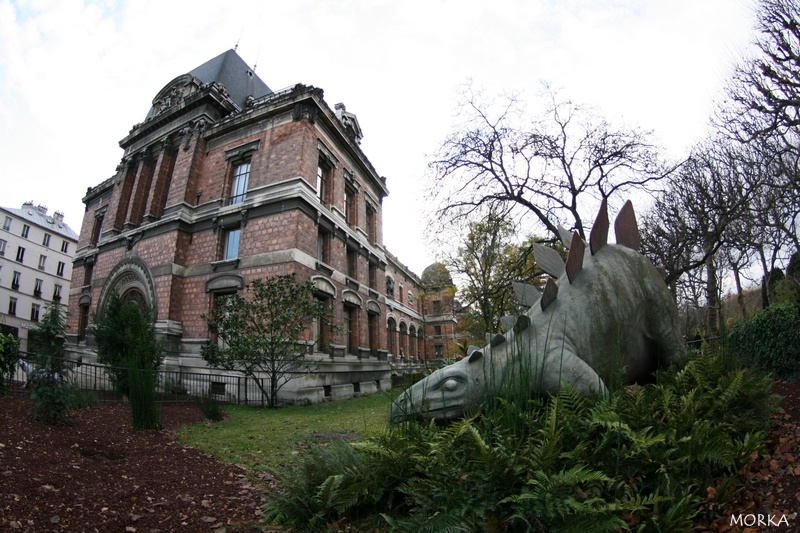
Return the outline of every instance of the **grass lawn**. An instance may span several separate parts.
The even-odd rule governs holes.
[[[387,428],[391,400],[400,392],[392,392],[360,397],[351,400],[271,409],[232,405],[224,405],[222,410],[230,416],[222,422],[209,422],[181,428],[178,432],[179,439],[185,444],[201,450],[225,462],[238,464],[254,471],[282,465],[295,454],[307,448],[338,438],[357,440],[380,433]]]

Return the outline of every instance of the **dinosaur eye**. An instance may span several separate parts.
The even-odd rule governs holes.
[[[449,391],[455,390],[458,386],[459,385],[457,380],[453,379],[449,379],[444,382],[443,387],[445,389]]]

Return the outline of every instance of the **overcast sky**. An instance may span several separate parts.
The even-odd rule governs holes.
[[[430,156],[453,127],[458,91],[468,79],[491,94],[520,91],[524,98],[534,98],[545,80],[579,103],[595,106],[609,119],[653,131],[672,157],[680,157],[704,133],[711,108],[731,70],[752,40],[755,10],[752,0],[395,0],[169,1],[0,0],[0,206],[19,207],[27,199],[65,213],[65,221],[78,232],[81,223],[85,190],[112,176],[123,154],[118,144],[134,124],[143,121],[154,97],[165,84],[239,43],[238,53],[274,91],[300,82],[323,88],[329,106],[342,101],[357,117],[365,135],[361,146],[379,173],[387,177],[390,194],[384,203],[384,244],[418,274],[436,258],[433,250],[426,250],[421,209],[423,179]]]

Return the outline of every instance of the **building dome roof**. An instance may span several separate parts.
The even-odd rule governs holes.
[[[454,284],[451,276],[445,265],[439,262],[436,262],[425,268],[421,276],[421,282],[424,290],[430,290],[441,289],[453,286]]]

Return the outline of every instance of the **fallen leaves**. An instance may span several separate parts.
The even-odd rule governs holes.
[[[797,460],[800,449],[800,398],[796,391],[800,388],[799,384],[789,384],[785,382],[778,382],[775,386],[775,392],[783,396],[782,409],[773,417],[774,423],[764,454],[753,454],[749,464],[740,475],[737,496],[727,504],[726,509],[720,510],[718,519],[707,525],[703,531],[724,532],[735,530],[731,527],[731,517],[746,514],[785,517],[791,526],[798,526],[796,509],[800,498],[800,465]],[[713,500],[712,493],[716,496],[716,489],[709,488],[709,502]],[[741,531],[757,531],[757,528],[746,528]],[[706,509],[713,509],[707,502]]]

